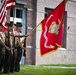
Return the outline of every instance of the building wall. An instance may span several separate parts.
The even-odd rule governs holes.
[[[67,29],[67,44],[67,49],[74,50],[76,50],[76,45],[75,47],[76,42],[75,37],[76,39],[76,9],[75,11],[76,2],[68,2],[67,5],[67,12],[68,10],[67,14],[68,12],[67,19],[67,28],[69,27],[69,29]]]
[[[66,5],[67,17],[67,29],[66,27],[67,32],[66,35],[67,33],[66,40],[67,38],[66,43],[66,49],[63,48],[58,50],[58,51],[50,53],[44,56],[40,56],[40,49],[39,44],[40,46],[39,42],[41,31],[41,27],[39,26],[36,31],[36,65],[45,64],[76,64],[76,57],[75,59],[76,55],[76,45],[75,47],[76,42],[75,37],[76,39],[76,32],[75,34],[76,30],[76,24],[75,26],[76,22],[76,12],[75,8],[76,6],[76,2],[72,2],[71,0],[69,1],[68,1]],[[45,16],[44,17],[45,11],[45,7],[54,9],[62,0],[47,0],[49,1],[45,0],[37,0],[37,25],[43,20]]]

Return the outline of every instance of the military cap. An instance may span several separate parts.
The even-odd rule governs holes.
[[[22,27],[22,23],[18,22],[16,24],[17,27]]]
[[[10,21],[10,24],[13,25],[13,23],[14,22]],[[15,22],[14,25],[16,26]]]
[[[9,27],[13,26],[13,22],[12,21],[9,23],[8,24]],[[16,25],[15,23],[14,25]]]

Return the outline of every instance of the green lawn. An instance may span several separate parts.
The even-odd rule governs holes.
[[[0,74],[1,75],[76,75],[76,69],[69,69],[55,68],[51,68],[40,66],[29,66],[21,65],[21,71],[20,72],[16,72],[9,74]],[[73,64],[73,66],[74,66],[74,65]]]

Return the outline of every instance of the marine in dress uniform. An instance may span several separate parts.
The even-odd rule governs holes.
[[[18,35],[16,38],[17,51],[17,58],[15,66],[15,71],[18,72],[20,71],[20,62],[22,54],[22,49],[23,47],[21,41],[22,43],[22,39],[27,35],[24,35],[24,37],[20,37],[22,36],[21,32],[22,28],[22,24],[21,23],[17,23],[16,25],[17,27],[16,28],[17,32],[16,30],[16,35]]]
[[[16,46],[16,40],[14,36],[9,37],[11,38],[11,45],[12,45],[12,49],[13,49],[13,56],[12,55],[11,66],[10,66],[10,72],[14,72],[15,71],[15,64],[16,64],[16,60],[17,60],[17,48],[16,48],[17,46]],[[15,27],[15,24],[13,25],[13,23],[11,23],[12,25],[14,26],[12,27],[15,30],[11,33],[11,35],[13,34],[13,35],[16,33],[16,27]],[[13,27],[14,27],[14,28]]]
[[[4,73],[10,73],[10,68],[12,59],[13,53],[12,55],[13,51],[6,51],[8,50],[6,48],[5,54],[5,58],[4,69]],[[10,35],[12,31],[13,27],[11,23],[8,23],[8,28],[6,32],[5,33],[6,37],[5,44],[9,47],[11,48],[11,50],[12,50],[12,47],[11,40],[12,40]]]
[[[7,51],[11,51],[11,49],[7,46],[5,44],[5,38],[6,38],[4,33],[2,31],[2,24],[0,22],[0,71],[1,71],[4,65],[5,57],[5,49],[6,47]]]

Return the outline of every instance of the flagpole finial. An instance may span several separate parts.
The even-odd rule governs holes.
[[[63,0],[65,1],[65,6],[68,0]]]

